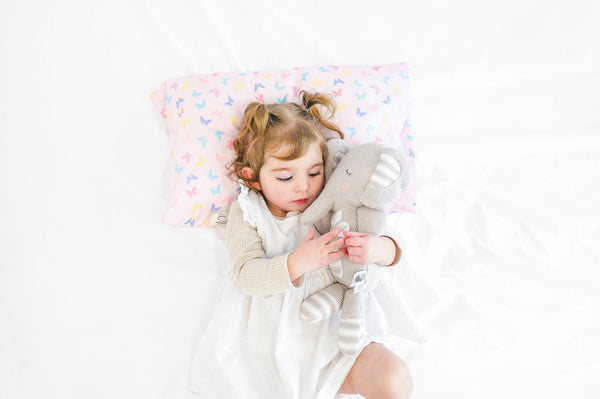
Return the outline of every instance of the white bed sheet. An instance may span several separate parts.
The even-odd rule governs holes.
[[[419,189],[418,213],[395,217],[407,240],[405,265],[399,280],[430,340],[424,346],[404,346],[403,353],[416,381],[413,398],[600,398],[600,295],[597,288],[600,280],[600,55],[599,4],[592,1],[427,1],[413,2],[281,1],[127,1],[86,2],[64,1],[0,2],[0,398],[184,398],[190,352],[206,323],[225,261],[222,230],[172,228],[159,224],[167,194],[170,150],[164,127],[148,96],[164,79],[188,74],[275,69],[312,65],[356,65],[407,62],[411,65]]]

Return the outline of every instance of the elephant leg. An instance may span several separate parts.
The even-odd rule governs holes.
[[[300,316],[302,320],[309,322],[317,322],[325,319],[337,312],[340,308],[344,297],[344,292],[348,289],[340,283],[335,283],[317,292],[305,299],[300,308]]]
[[[341,318],[340,322],[338,344],[340,351],[347,356],[356,356],[360,351],[365,328],[364,308],[364,292],[355,293],[353,289],[347,289],[342,306]]]

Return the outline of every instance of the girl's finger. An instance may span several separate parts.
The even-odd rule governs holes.
[[[308,232],[305,237],[304,237],[302,241],[309,241],[313,239],[315,235],[315,230],[314,228],[310,228]]]
[[[331,252],[332,252],[344,246],[345,245],[345,240],[341,239],[333,241],[326,245],[326,248]]]
[[[346,255],[347,255],[346,249],[345,248],[334,252],[330,252],[329,255],[328,259],[328,263],[331,263],[341,258]]]
[[[323,242],[328,243],[339,234],[343,227],[339,226],[317,239]]]

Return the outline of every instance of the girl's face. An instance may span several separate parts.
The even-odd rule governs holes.
[[[317,197],[322,190],[324,181],[324,168],[322,154],[318,143],[313,143],[302,157],[290,161],[286,161],[276,158],[282,151],[265,154],[265,161],[259,173],[259,180],[256,187],[262,191],[272,215],[283,217],[290,211],[304,211]]]

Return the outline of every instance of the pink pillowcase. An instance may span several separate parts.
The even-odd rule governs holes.
[[[412,183],[404,197],[393,206],[391,212],[413,212],[416,205],[416,191],[414,175],[414,154],[409,116],[409,70],[405,63],[378,66],[340,67],[335,66],[295,68],[291,70],[244,73],[224,73],[183,77],[166,81],[150,96],[167,123],[172,153],[172,171],[168,204],[162,222],[174,226],[212,226],[226,224],[226,211],[237,197],[238,185],[229,178],[225,165],[235,157],[232,142],[237,134],[246,106],[253,101],[268,103],[298,101],[299,90],[332,93],[337,104],[337,111],[333,120],[344,132],[346,141],[352,145],[368,142],[380,142],[403,150],[411,165]]]

